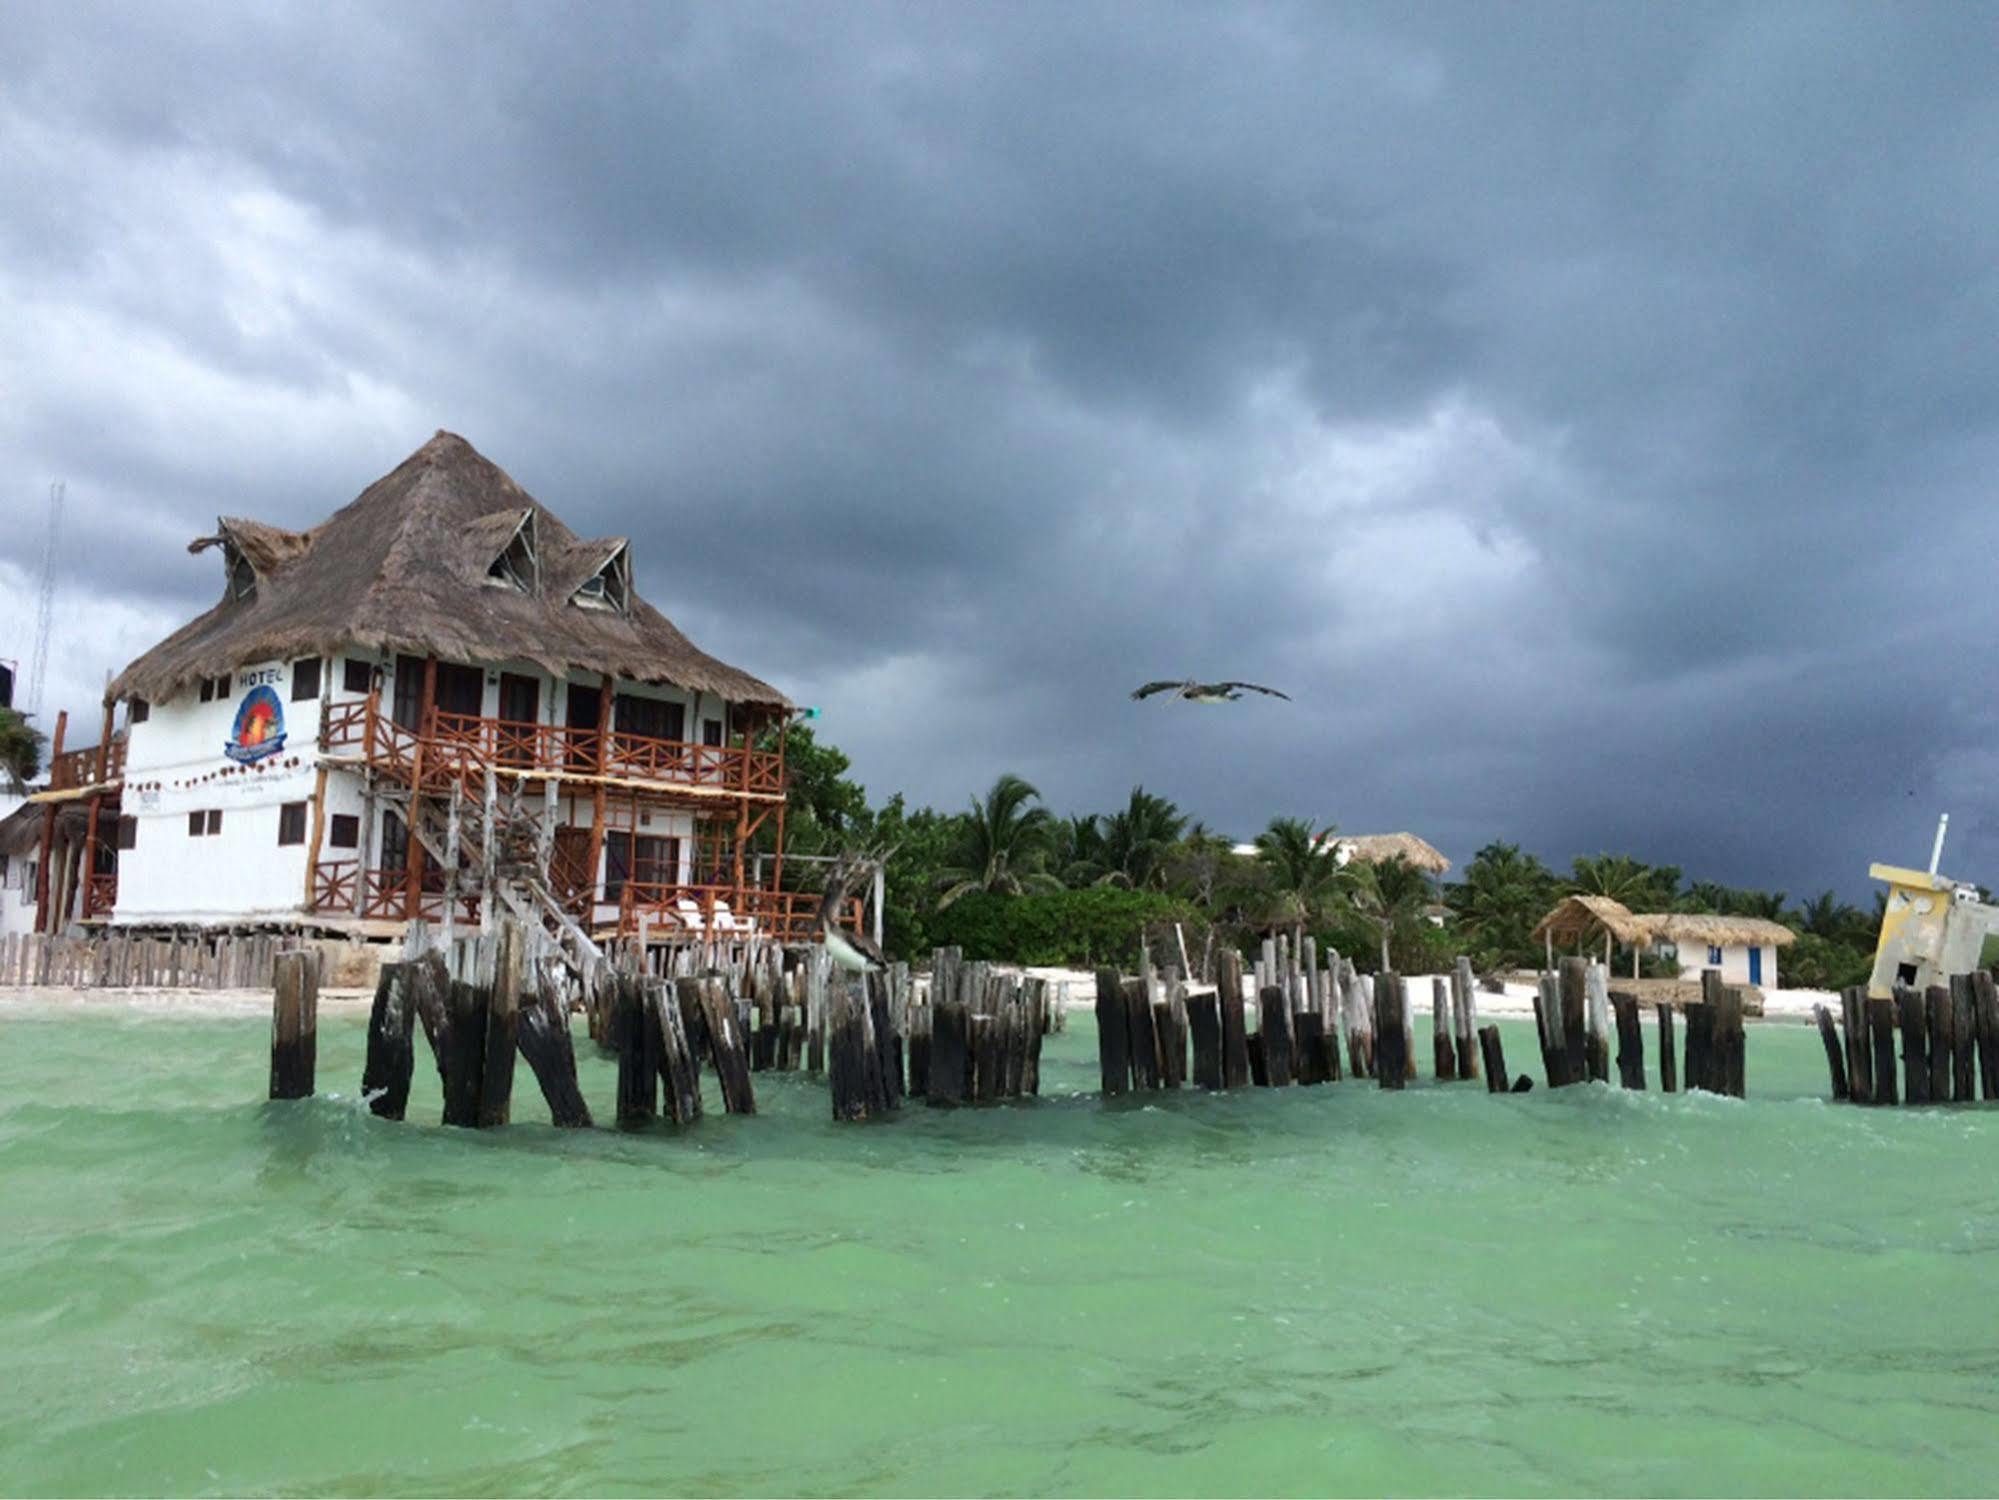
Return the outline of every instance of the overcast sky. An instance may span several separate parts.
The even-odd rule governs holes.
[[[1317,5],[104,6],[13,2],[0,72],[0,657],[29,657],[48,482],[68,483],[48,707],[93,720],[104,677],[219,594],[217,555],[182,551],[219,513],[312,525],[443,427],[461,433],[583,534],[629,533],[642,590],[705,647],[814,704],[871,791],[955,806],[1011,768],[1062,811],[1108,808],[1139,782],[1241,838],[1278,813],[1425,835],[1458,861],[1498,837],[1551,857],[1624,850],[1730,882],[1865,895],[1870,859],[1923,864],[1938,811],[1954,815],[1948,872],[1999,884],[1999,716],[1992,660],[1999,547],[1999,10],[1987,6]],[[1214,710],[1125,697],[1142,679],[1249,676],[1294,694]]]

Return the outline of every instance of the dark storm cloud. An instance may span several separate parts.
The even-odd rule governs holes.
[[[1869,858],[1915,858],[1940,802],[1961,831],[1951,867],[1985,875],[1999,854],[1986,665],[1999,351],[1999,110],[1992,13],[1974,7],[779,7],[178,9],[18,6],[0,71],[1,446],[15,496],[70,480],[71,694],[213,594],[212,568],[177,551],[219,511],[311,523],[442,425],[462,431],[583,531],[633,535],[643,588],[703,641],[819,703],[873,789],[953,802],[1009,766],[1034,776],[1060,807],[1104,806],[1138,779],[1245,837],[1274,810],[1424,832],[1459,858],[1498,835],[1554,854],[1626,847],[1725,879],[1859,890]],[[1180,670],[1276,677],[1299,701],[1207,715],[1124,701],[1130,681]],[[24,583],[40,544],[33,508],[0,538],[0,569]],[[88,590],[122,599],[115,629],[74,606]]]

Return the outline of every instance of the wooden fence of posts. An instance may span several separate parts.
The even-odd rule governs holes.
[[[895,1047],[908,1037],[907,1093],[937,1108],[1038,1095],[1043,1038],[1058,1027],[1061,999],[1045,979],[1007,974],[982,961],[964,962],[961,948],[936,949],[928,991],[919,994],[905,983],[900,1003],[893,999],[894,985],[884,984],[891,998],[885,1009]]]
[[[275,982],[275,959],[281,951],[298,945],[298,937],[275,932],[225,933],[193,931],[165,934],[144,934],[116,931],[81,936],[14,933],[0,939],[0,987],[56,986],[78,988],[177,988],[207,990],[267,987]]]
[[[1843,990],[1837,1020],[1826,1005],[1814,1006],[1814,1016],[1826,1050],[1832,1097],[1858,1104],[1923,1104],[1999,1100],[1999,990],[1990,971],[1981,970],[1951,976],[1948,985],[1929,986],[1924,992],[1897,986],[1891,998],[1869,998],[1861,986]],[[1898,1029],[1902,1040],[1899,1085],[1894,1040]]]

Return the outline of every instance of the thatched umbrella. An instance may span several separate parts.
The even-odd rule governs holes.
[[[1442,875],[1451,868],[1451,862],[1438,850],[1422,838],[1406,831],[1373,835],[1340,835],[1338,842],[1347,860],[1367,864],[1376,864],[1400,857],[1416,868],[1432,875]]]
[[[1633,978],[1637,977],[1638,950],[1653,939],[1655,918],[1640,916],[1610,897],[1576,894],[1566,897],[1536,925],[1533,935],[1543,937],[1550,967],[1556,942],[1578,945],[1600,932],[1603,936],[1606,966],[1610,959],[1612,939],[1625,943],[1633,949]]]

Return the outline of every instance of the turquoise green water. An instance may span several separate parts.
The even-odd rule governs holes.
[[[1823,1052],[1802,1026],[1751,1030],[1748,1102],[1585,1089],[1493,1099],[1479,1086],[1419,1087],[1398,1097],[1355,1084],[1104,1106],[1088,1019],[1050,1044],[1041,1102],[974,1112],[910,1110],[886,1126],[832,1126],[823,1087],[802,1076],[759,1076],[760,1117],[633,1135],[553,1132],[529,1089],[511,1129],[478,1135],[438,1128],[436,1077],[420,1075],[409,1125],[375,1122],[354,1102],[364,1034],[358,1017],[322,1023],[318,1100],[264,1104],[265,1021],[10,1009],[0,1021],[0,1492],[1593,1493],[1978,1493],[1999,1490],[1999,1111],[1860,1111],[1823,1104]],[[608,1115],[614,1068],[585,1058],[585,1093]],[[1507,1027],[1509,1060],[1528,1062],[1528,1029]]]

